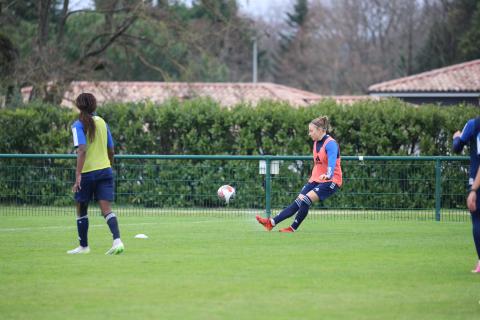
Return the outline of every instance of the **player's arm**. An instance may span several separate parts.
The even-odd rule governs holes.
[[[467,206],[470,212],[475,212],[476,210],[477,191],[480,187],[480,166],[476,174],[475,178],[469,192],[467,199]]]
[[[325,175],[320,175],[320,179],[328,180],[332,178],[334,173],[335,168],[338,155],[338,146],[336,142],[334,141],[330,141],[325,147],[325,149],[327,154],[328,162],[327,167],[327,171]]]
[[[86,145],[84,144],[82,144],[78,146],[77,151],[77,158],[76,175],[77,180],[80,175],[81,178],[81,174],[85,163],[86,155]]]
[[[113,169],[114,159],[114,143],[113,138],[110,131],[108,124],[107,127],[107,152],[110,163]]]
[[[477,191],[480,187],[480,166],[479,169],[478,169],[474,180],[472,185],[471,186],[470,191]]]
[[[109,160],[112,167],[113,167],[114,161],[114,148],[112,147],[113,148],[108,148],[107,151]]]
[[[86,146],[87,140],[83,130],[81,123],[77,122],[72,128],[74,146],[77,150],[77,161],[75,178],[75,182],[72,188],[72,192],[78,192],[81,187],[81,173],[83,169],[85,163],[86,155]]]
[[[476,120],[472,119],[467,122],[462,131],[463,132],[457,131],[455,132],[453,136],[453,142],[452,146],[455,153],[460,153],[465,145],[473,135],[475,126],[475,121]]]
[[[86,155],[86,144],[82,144],[77,147],[77,161],[75,178],[75,182],[72,188],[73,193],[74,192],[78,192],[81,188],[81,174],[85,163]]]

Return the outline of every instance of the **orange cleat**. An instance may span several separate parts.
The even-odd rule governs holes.
[[[284,228],[279,230],[279,232],[288,233],[292,233],[296,231],[290,226],[286,228]]]
[[[271,231],[273,227],[273,226],[269,218],[263,218],[258,215],[257,214],[256,219],[257,221],[264,226],[264,227],[267,231]]]

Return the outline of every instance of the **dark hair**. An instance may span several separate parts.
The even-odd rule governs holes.
[[[310,123],[314,125],[319,128],[323,129],[326,131],[330,130],[329,129],[329,121],[327,116],[322,116],[312,120]]]
[[[80,111],[79,119],[83,125],[85,132],[91,141],[93,141],[95,137],[96,130],[95,123],[93,119],[93,114],[97,107],[96,99],[93,94],[89,93],[81,93],[77,98],[75,102],[76,106]]]

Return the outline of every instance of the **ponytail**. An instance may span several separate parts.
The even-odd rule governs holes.
[[[84,111],[80,111],[79,119],[83,126],[84,130],[88,137],[90,141],[93,141],[95,137],[96,129],[94,120],[92,115]]]
[[[95,137],[96,130],[95,123],[93,119],[93,112],[95,112],[97,106],[95,97],[89,93],[82,93],[77,97],[76,101],[76,105],[80,112],[79,119],[83,126],[85,132],[90,140],[93,141]]]

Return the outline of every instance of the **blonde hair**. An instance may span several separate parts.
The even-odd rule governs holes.
[[[329,131],[330,127],[329,121],[327,116],[321,116],[314,119],[310,122],[312,124],[318,128],[324,129],[325,131]]]

